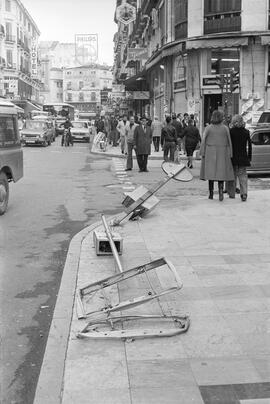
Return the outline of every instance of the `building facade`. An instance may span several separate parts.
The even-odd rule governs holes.
[[[41,86],[40,79],[40,66],[38,54],[38,41],[40,33],[36,24],[20,0],[0,0],[0,95],[15,100],[24,100],[26,99],[39,102],[39,94]]]
[[[144,89],[149,91],[149,99],[143,103],[143,111],[163,119],[165,112],[187,112],[196,114],[202,127],[208,122],[212,111],[217,108],[227,110],[228,114],[242,113],[247,122],[251,122],[264,109],[270,108],[269,53],[270,36],[269,25],[269,0],[138,0],[136,6],[136,20],[127,25],[118,23],[118,31],[115,43],[115,64],[114,69],[115,81],[138,90]],[[122,33],[127,31],[127,39]]]
[[[105,95],[105,92],[111,90],[112,86],[112,80],[113,76],[111,67],[97,64],[91,64],[93,65],[88,65],[70,68],[63,68],[63,101],[73,105],[78,110],[82,112],[92,112],[97,113],[101,108],[102,99]]]

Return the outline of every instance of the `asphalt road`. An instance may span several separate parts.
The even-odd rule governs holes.
[[[32,404],[48,333],[70,239],[83,228],[99,220],[101,214],[110,215],[121,211],[122,194],[141,184],[150,189],[165,176],[160,167],[161,161],[149,161],[149,173],[138,173],[136,162],[133,171],[128,172],[128,177],[123,176],[124,160],[89,154],[89,144],[75,144],[73,148],[61,148],[59,137],[55,144],[46,148],[38,148],[30,147],[24,148],[24,178],[16,184],[11,184],[10,202],[8,212],[0,218],[0,279],[2,340],[1,349],[1,378],[2,384],[1,399],[3,404]],[[181,202],[178,197],[207,197],[207,183],[199,180],[199,162],[194,163],[194,180],[188,183],[169,181],[165,187],[161,188],[158,194],[158,199],[175,198],[181,210]],[[270,176],[250,177],[249,185],[251,189],[270,189]]]
[[[110,158],[89,155],[89,144],[75,144],[73,148],[62,148],[59,144],[61,138],[57,138],[56,143],[46,148],[24,147],[24,178],[16,184],[11,184],[9,209],[4,216],[0,217],[0,278],[2,343],[1,348],[1,403],[6,404],[16,403],[28,404],[32,403],[54,307],[69,244],[72,237],[83,228],[99,219],[101,211],[109,215],[120,209],[121,196],[118,189],[106,187],[116,181]]]

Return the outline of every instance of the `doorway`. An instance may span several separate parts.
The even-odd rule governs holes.
[[[216,110],[222,109],[222,94],[208,94],[204,95],[204,120],[203,124],[204,126],[208,123],[210,123],[211,116],[213,111]]]

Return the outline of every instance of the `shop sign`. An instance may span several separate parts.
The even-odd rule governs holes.
[[[96,34],[76,34],[75,37],[75,54],[77,62],[82,65],[89,64],[97,61],[98,57],[98,35]]]
[[[125,25],[127,25],[136,20],[136,8],[130,4],[125,0],[123,0],[121,5],[116,8],[116,20],[121,23]]]
[[[186,80],[182,80],[180,81],[174,82],[174,90],[185,89],[186,87]]]
[[[202,86],[205,87],[210,87],[208,86],[214,87],[218,87],[218,77],[215,75],[207,75],[202,77]]]
[[[128,51],[127,56],[128,60],[135,60],[133,61],[140,60],[147,60],[148,58],[148,49],[146,48],[128,48]]]
[[[38,56],[37,41],[33,39],[32,41],[31,54],[31,77],[36,80],[38,71],[37,64]]]
[[[130,91],[126,93],[126,97],[127,99],[140,100],[149,100],[150,96],[150,95],[149,91]]]

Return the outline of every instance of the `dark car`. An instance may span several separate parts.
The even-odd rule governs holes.
[[[252,149],[252,156],[251,167],[248,167],[248,173],[270,173],[270,126],[268,123],[268,127],[258,127],[253,131],[251,135]]]
[[[23,128],[21,132],[21,140],[22,144],[27,145],[39,145],[48,146],[53,142],[54,138],[54,129],[52,125],[46,120],[26,120],[24,124]]]

